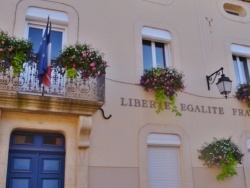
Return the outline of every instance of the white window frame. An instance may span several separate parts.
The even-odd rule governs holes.
[[[233,54],[236,58],[236,62],[237,70],[233,70],[236,71],[238,70],[239,75],[238,79],[236,74],[237,84],[244,84],[248,81],[242,76],[245,75],[245,71],[241,64],[239,57],[240,57],[246,58],[247,62],[247,64],[249,75],[250,73],[250,47],[236,44],[231,44],[231,48],[232,56]]]
[[[161,185],[162,186],[167,184],[168,183],[167,176],[165,180],[166,181],[154,181],[153,177],[157,176],[157,169],[162,170],[166,173],[170,173],[167,170],[169,169],[163,169],[161,168],[165,166],[164,165],[159,167],[155,166],[152,170],[150,166],[155,164],[156,165],[152,158],[152,156],[157,158],[166,162],[169,160],[173,161],[173,159],[171,159],[164,158],[167,152],[173,153],[174,151],[176,157],[175,162],[177,162],[176,166],[173,167],[177,170],[173,170],[174,174],[173,175],[171,171],[171,177],[176,179],[177,181],[177,185],[176,183],[177,188],[181,188],[182,186],[181,176],[180,157],[180,153],[179,148],[181,144],[181,140],[179,136],[174,134],[162,134],[150,133],[147,138],[148,152],[148,157],[149,172],[149,188],[154,188],[154,185],[157,186]],[[160,185],[159,182],[163,182]],[[150,187],[151,184],[153,187]],[[151,179],[152,182],[150,182]],[[155,185],[156,182],[157,185]],[[160,157],[161,159],[158,158]]]
[[[165,63],[165,65],[163,66],[167,67],[171,66],[170,46],[171,38],[172,40],[170,33],[167,31],[153,28],[147,27],[143,27],[141,31],[142,36],[142,40],[147,40],[151,41],[152,57],[153,67],[157,67],[156,59],[156,55],[155,42],[163,43],[164,45]]]

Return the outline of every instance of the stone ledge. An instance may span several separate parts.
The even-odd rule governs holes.
[[[0,92],[0,108],[3,109],[23,111],[28,111],[44,113],[58,113],[62,114],[83,115],[90,116],[94,114],[104,103],[104,101],[96,101],[84,100],[65,98],[45,96],[40,96],[27,94],[11,93]]]

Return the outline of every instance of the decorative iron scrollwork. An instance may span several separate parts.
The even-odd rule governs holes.
[[[18,92],[38,95],[49,96],[53,96],[57,97],[58,96],[68,98],[73,98],[85,100],[98,100],[96,101],[104,100],[104,85],[103,79],[96,78],[94,79],[90,78],[86,81],[78,77],[74,79],[67,79],[65,75],[61,73],[63,69],[54,65],[52,69],[51,82],[51,87],[43,87],[39,86],[38,76],[37,69],[37,64],[34,62],[29,62],[24,64],[24,71],[18,75],[14,75],[11,68],[4,72],[0,72],[0,91],[5,92]]]

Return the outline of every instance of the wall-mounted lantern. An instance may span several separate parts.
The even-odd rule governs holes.
[[[223,73],[223,68],[222,66],[219,70],[213,73],[209,76],[206,76],[208,88],[209,91],[210,89],[210,84],[213,84],[217,76],[221,74],[221,78],[219,78],[217,83],[216,84],[218,88],[220,93],[226,97],[224,98],[227,98],[229,93],[231,92],[232,81],[231,81],[228,76],[227,78]],[[214,79],[213,77],[214,75]]]

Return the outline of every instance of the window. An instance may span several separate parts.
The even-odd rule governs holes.
[[[250,75],[249,77],[250,69],[250,58],[249,60],[250,54],[250,47],[233,44],[231,46],[231,50],[233,54],[232,56],[234,68],[235,73],[236,77],[237,85],[246,83],[250,81]]]
[[[62,188],[64,187],[65,145],[64,137],[60,134],[48,133],[40,133],[28,132],[16,131],[12,133],[10,141],[7,182],[6,188],[31,188],[35,187],[40,188]],[[53,140],[61,140],[58,142],[53,142]],[[47,143],[48,138],[50,138],[49,144]]]
[[[33,52],[38,53],[46,27],[47,22],[49,16],[51,24],[51,31],[50,40],[51,48],[50,46],[51,51],[49,51],[48,58],[52,59],[51,63],[53,66],[53,61],[58,57],[59,53],[62,49],[62,48],[66,43],[67,37],[66,39],[68,29],[69,17],[67,13],[61,11],[57,11],[49,9],[33,7],[32,6],[27,8],[26,15],[26,21],[25,38],[26,38],[33,43]],[[54,94],[62,95],[64,84],[64,77],[56,72],[59,70],[52,67],[51,70],[51,78],[45,80],[47,81],[43,81],[41,86],[41,80],[38,80],[39,77],[37,69],[37,63],[28,63],[24,65],[25,70],[22,76],[23,76],[25,81],[20,90],[22,92],[31,92],[36,91],[32,94],[40,94],[41,91],[49,94],[52,89]],[[44,86],[48,86],[42,90],[39,88],[44,88]]]
[[[171,37],[169,32],[152,28],[147,27],[143,27],[142,30],[142,41],[143,59],[143,63],[144,69],[148,69],[154,67],[166,67],[170,66],[170,45]]]
[[[68,15],[65,13],[58,11],[54,11],[46,9],[39,8],[33,7],[29,7],[26,13],[27,25],[27,31],[26,36],[33,44],[34,52],[37,53],[39,49],[42,37],[45,29],[48,16],[49,16],[52,23],[51,34],[51,59],[56,59],[60,50],[61,50],[63,45],[65,45],[66,37],[66,30],[68,22]]]
[[[227,12],[229,14],[237,16],[244,17],[246,16],[246,10],[241,6],[228,3],[225,3],[223,6],[223,7],[226,13]]]
[[[150,133],[147,138],[148,150],[148,158],[149,188],[157,188],[161,187],[170,188],[181,188],[180,162],[179,155],[179,147],[181,144],[180,138],[178,135],[168,134],[158,134]]]

